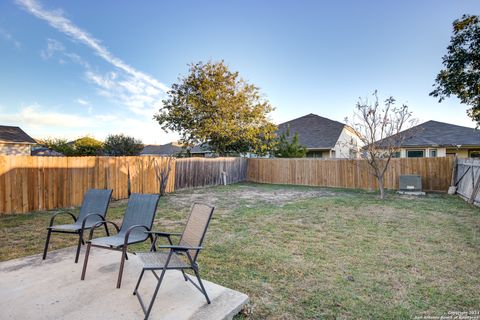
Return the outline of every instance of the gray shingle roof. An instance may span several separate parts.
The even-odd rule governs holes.
[[[182,152],[182,147],[179,146],[172,143],[167,143],[169,144],[159,145],[146,145],[144,148],[140,153],[142,155],[175,155],[181,152]]]
[[[403,142],[402,147],[429,146],[441,147],[442,146],[455,146],[459,145],[466,146],[480,146],[480,130],[476,130],[473,128],[466,127],[440,122],[431,120],[406,130],[402,133],[404,134],[415,130],[413,137],[407,139]]]
[[[0,125],[0,142],[3,143],[19,143],[36,144],[36,141],[21,129],[21,128],[13,126],[6,126]]]
[[[65,155],[61,153],[53,150],[46,147],[40,147],[32,150],[31,153],[32,156],[63,156]]]
[[[292,137],[297,131],[300,144],[305,146],[309,149],[330,149],[334,148],[345,125],[341,122],[335,121],[313,114],[309,114],[302,117],[288,121],[279,125],[278,127],[277,134],[280,134],[285,131],[290,127],[290,136]]]

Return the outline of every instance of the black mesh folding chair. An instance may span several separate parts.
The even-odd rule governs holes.
[[[78,261],[81,245],[84,244],[83,235],[83,231],[91,228],[100,221],[104,221],[108,207],[112,192],[112,190],[108,189],[103,190],[97,189],[90,189],[85,194],[78,218],[73,213],[64,211],[56,213],[51,217],[50,223],[47,229],[47,236],[44,249],[43,259],[46,259],[49,244],[51,235],[53,233],[78,234],[79,238],[75,260],[76,264]],[[69,214],[75,222],[72,224],[54,225],[55,218],[61,214]],[[105,230],[108,236],[109,234],[107,226],[105,224]]]
[[[130,195],[122,224],[120,228],[113,222],[109,221],[100,221],[92,227],[87,245],[82,273],[81,280],[85,279],[86,270],[91,247],[96,247],[118,251],[122,251],[120,266],[117,283],[117,288],[120,288],[125,260],[128,259],[127,253],[128,245],[143,242],[150,238],[153,244],[153,238],[151,234],[144,232],[151,230],[160,195],[152,194],[134,194]],[[112,224],[117,231],[117,235],[92,239],[94,230],[106,224]]]
[[[190,281],[205,297],[209,305],[210,300],[200,277],[198,267],[196,260],[201,249],[204,238],[215,207],[213,207],[203,204],[195,203],[192,207],[191,212],[184,230],[182,234],[175,233],[157,232],[153,231],[148,233],[155,235],[150,252],[141,253],[137,253],[137,255],[144,265],[133,293],[138,299],[145,314],[145,319],[148,319],[161,284],[165,274],[166,270],[180,270],[184,277],[185,281]],[[146,270],[150,270],[158,281],[157,285],[152,298],[147,309],[137,290]],[[156,244],[158,237],[165,237],[169,241],[170,245],[157,247]],[[185,270],[192,270],[197,278],[198,284],[194,282],[190,276],[185,273]],[[170,236],[180,236],[180,241],[174,246]],[[154,270],[162,270],[159,276]]]

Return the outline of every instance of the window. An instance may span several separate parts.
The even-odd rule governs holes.
[[[430,157],[437,157],[437,149],[430,149],[429,154],[430,152]]]
[[[309,153],[308,151],[306,157],[309,158],[322,158],[322,151],[310,151]]]
[[[469,157],[472,158],[480,158],[480,150],[470,150],[469,153]]]
[[[393,152],[392,157],[393,158],[400,158],[401,156],[401,152],[399,151],[395,151],[397,152]]]
[[[422,157],[426,156],[423,154],[425,153],[424,150],[407,150],[407,157],[410,158],[415,158]]]

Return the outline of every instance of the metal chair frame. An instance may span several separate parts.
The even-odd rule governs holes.
[[[154,239],[150,233],[145,239],[131,242],[129,238],[132,231],[138,228],[144,228],[146,232],[150,231],[155,217],[155,213],[158,205],[159,196],[155,205],[155,209],[149,226],[145,225],[139,225],[139,224],[131,226],[126,230],[123,244],[118,246],[105,246],[94,244],[92,242],[93,234],[95,230],[103,225],[106,227],[107,223],[113,225],[117,232],[118,233],[122,231],[123,223],[121,227],[111,221],[101,221],[96,224],[91,228],[89,238],[87,242],[87,247],[84,260],[84,263],[81,276],[81,280],[85,280],[87,266],[89,258],[91,247],[96,247],[116,251],[122,252],[119,271],[118,275],[116,288],[120,288],[121,286],[122,279],[125,262],[128,258],[127,252],[128,246],[136,243],[140,243],[150,239],[153,245]],[[125,215],[124,220],[125,222]]]
[[[212,303],[211,302],[201,279],[197,262],[196,262],[199,252],[203,249],[202,245],[210,222],[215,208],[207,205],[211,209],[201,237],[199,242],[199,246],[195,247],[189,246],[173,245],[171,238],[171,236],[179,236],[183,237],[184,232],[182,233],[173,233],[152,231],[148,232],[155,235],[150,251],[155,253],[157,249],[166,250],[170,250],[164,265],[160,265],[147,267],[143,267],[132,295],[138,296],[137,297],[145,315],[145,320],[147,320],[151,312],[157,295],[167,270],[180,270],[182,273],[185,281],[189,281],[197,289],[204,295],[208,304]],[[157,280],[157,284],[153,295],[149,303],[148,307],[146,307],[144,302],[138,291],[141,282],[145,271],[151,271]],[[188,259],[188,265],[180,266],[170,266],[169,264],[174,253],[176,255],[182,255]],[[155,246],[159,237],[167,238],[169,245],[163,246]],[[190,276],[184,270],[192,270],[194,273],[197,280],[198,284],[194,282]],[[194,203],[188,220],[190,220],[195,205],[206,205],[199,203]],[[193,258],[189,251],[196,251]],[[161,270],[161,274],[159,275],[154,271]]]
[[[51,236],[52,233],[77,234],[79,238],[77,246],[75,259],[75,263],[78,263],[81,246],[82,244],[85,245],[84,236],[84,231],[93,228],[93,226],[86,227],[87,220],[91,217],[97,216],[102,220],[100,221],[105,221],[105,216],[107,212],[108,208],[108,203],[105,210],[103,214],[96,213],[89,213],[84,217],[82,221],[81,228],[74,230],[62,230],[60,229],[56,230],[54,223],[56,217],[62,214],[68,214],[73,220],[75,224],[77,221],[77,217],[71,212],[57,212],[51,217],[49,225],[47,229],[47,235],[43,254],[42,259],[45,260],[47,256],[48,248]],[[105,224],[105,231],[108,237],[109,235],[109,230]],[[109,203],[112,192],[110,189]]]

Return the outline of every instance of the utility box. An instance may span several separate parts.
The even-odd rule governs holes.
[[[408,194],[414,194],[421,195],[425,193],[422,190],[422,185],[421,176],[415,175],[402,175],[400,176],[399,187],[399,193]]]

